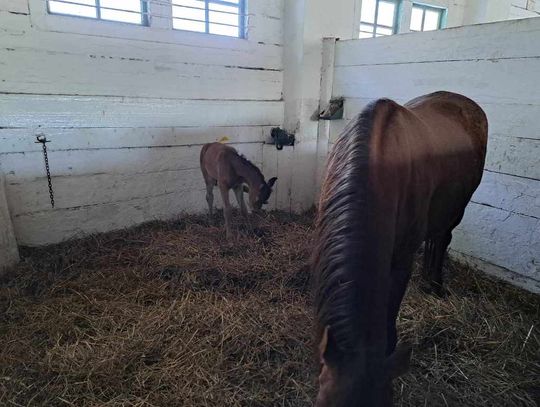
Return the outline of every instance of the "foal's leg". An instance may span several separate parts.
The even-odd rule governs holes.
[[[212,217],[213,213],[213,202],[214,198],[213,194],[214,182],[207,182],[206,185],[206,199],[209,209],[209,213]]]
[[[237,186],[234,190],[238,204],[239,205],[242,216],[246,217],[248,216],[247,209],[244,199],[243,185]]]
[[[427,240],[426,239],[424,255],[424,262],[422,276],[424,280],[429,283],[432,290],[437,296],[444,296],[443,275],[442,271],[444,258],[448,247],[451,241],[452,235],[451,230]]]
[[[229,198],[229,187],[220,183],[219,187],[221,194],[223,202],[224,208],[224,213],[226,232],[227,240],[231,240],[233,236],[232,233],[231,221],[232,217],[232,209]]]
[[[393,261],[391,273],[391,283],[389,293],[389,297],[387,319],[387,346],[386,353],[388,357],[395,349],[397,344],[397,333],[396,322],[399,312],[402,300],[404,296],[411,274],[413,259],[413,255],[409,254],[400,259]]]

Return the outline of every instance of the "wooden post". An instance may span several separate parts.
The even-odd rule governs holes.
[[[11,220],[9,213],[5,190],[5,178],[4,174],[0,172],[0,276],[7,267],[15,265],[19,260],[19,256],[18,249]]]

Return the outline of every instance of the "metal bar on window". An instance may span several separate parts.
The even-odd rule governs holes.
[[[180,20],[198,22],[204,23],[207,21],[203,20],[194,19],[182,17],[171,17],[175,20]],[[215,22],[210,23],[213,25],[217,25],[233,27],[237,27],[238,26],[234,24],[230,24]]]
[[[114,8],[110,7],[102,6],[100,4],[100,0],[95,0],[95,5],[89,5],[67,0],[51,0],[57,3],[68,4],[73,5],[82,6],[81,7],[96,8],[98,17],[96,18],[101,18],[101,14],[98,10],[105,10],[118,11],[127,13],[138,14],[148,14],[147,12],[143,13],[139,11],[130,10]],[[65,15],[71,15],[70,13]],[[52,14],[57,14],[56,12]]]
[[[188,6],[173,4],[173,8],[184,8],[188,9],[199,10],[203,11],[207,9],[206,8],[202,8],[190,6]],[[216,10],[209,10],[214,13],[219,13],[233,15],[238,15],[243,13],[226,11]]]

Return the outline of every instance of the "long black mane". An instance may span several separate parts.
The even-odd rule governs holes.
[[[359,293],[358,270],[366,265],[361,263],[365,260],[368,224],[368,194],[369,144],[377,105],[385,100],[380,100],[370,104],[357,116],[351,122],[342,133],[330,154],[320,200],[316,231],[316,245],[313,261],[313,271],[315,287],[315,301],[319,333],[329,325],[332,339],[342,352],[354,351],[361,333],[361,322],[358,315],[362,299]]]

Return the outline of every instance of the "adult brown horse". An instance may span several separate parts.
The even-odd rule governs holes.
[[[224,205],[224,213],[227,238],[232,239],[231,219],[232,210],[229,198],[229,190],[233,189],[235,193],[242,215],[247,217],[247,210],[244,200],[244,184],[248,184],[249,204],[253,211],[259,211],[263,204],[267,204],[274,184],[277,178],[275,177],[266,182],[262,173],[254,164],[241,155],[234,148],[218,142],[205,144],[202,148],[200,155],[200,164],[207,190],[206,198],[210,214],[213,215],[213,189],[215,185],[219,187]]]
[[[444,255],[451,238],[451,232],[461,221],[466,206],[481,180],[487,144],[487,117],[475,102],[461,95],[445,92],[438,92],[417,98],[402,106],[388,99],[381,99],[372,103],[348,125],[331,152],[320,198],[313,266],[316,291],[316,316],[321,367],[319,382],[320,386],[316,406],[376,407],[392,405],[391,380],[408,369],[410,347],[397,346],[396,319],[411,272],[414,253],[425,239],[426,243],[424,276],[437,291],[442,289],[441,267]]]

